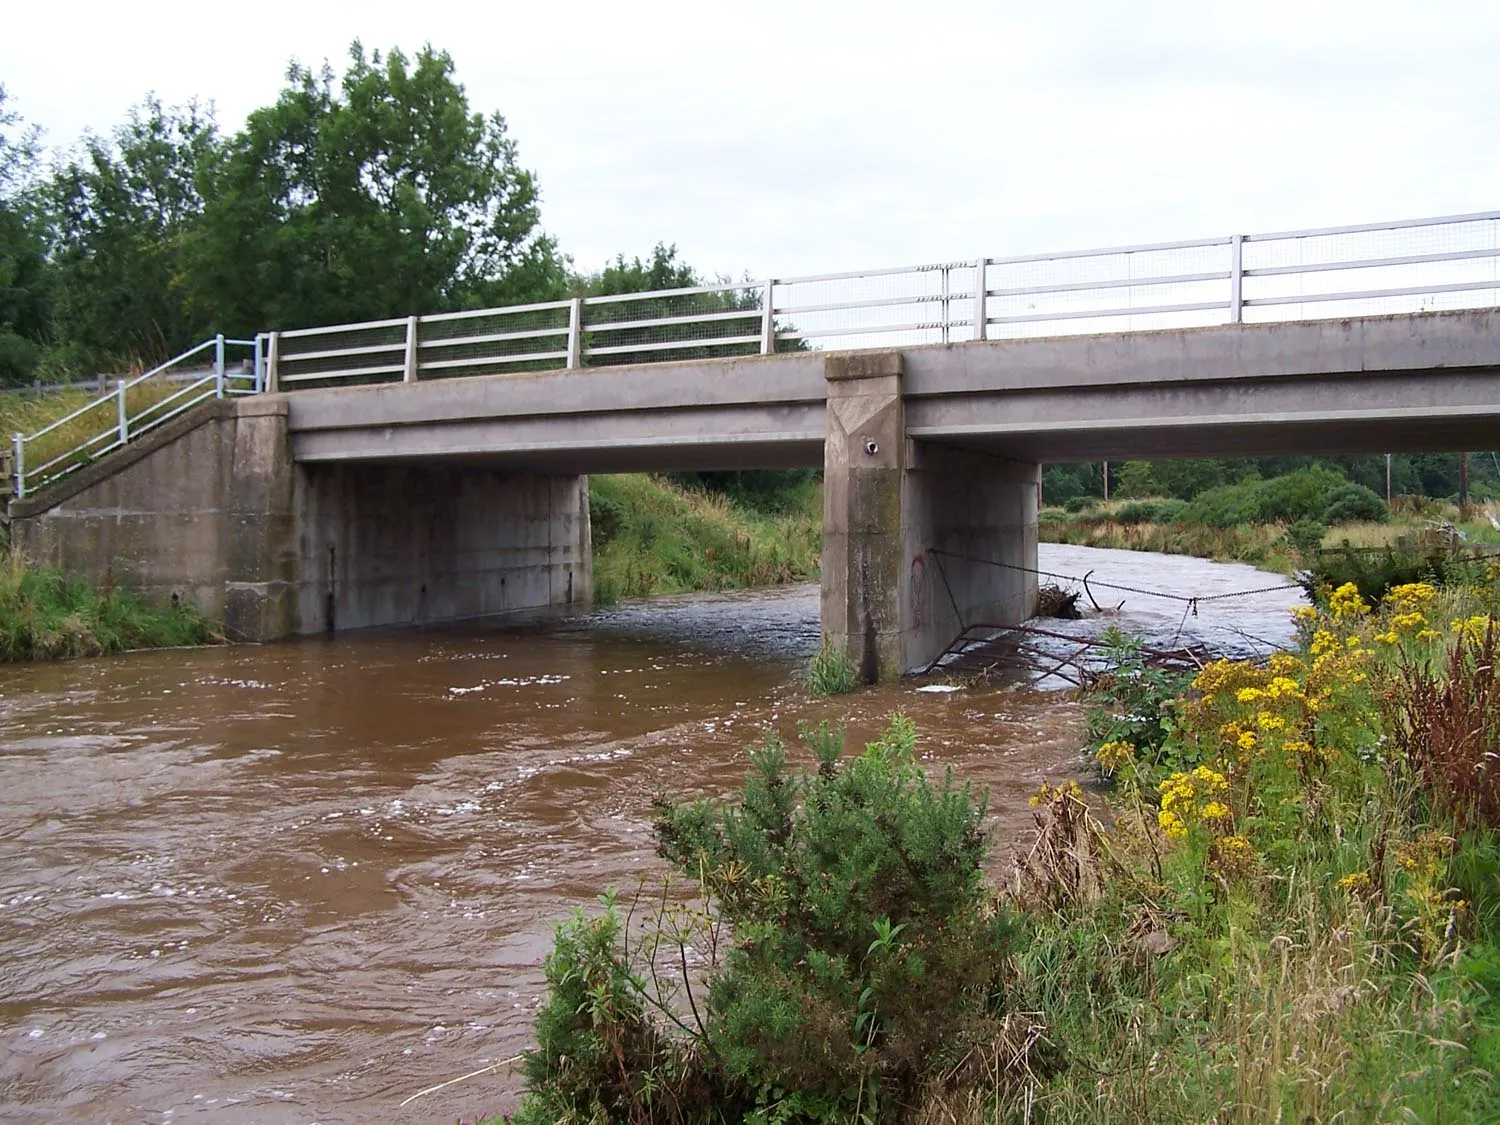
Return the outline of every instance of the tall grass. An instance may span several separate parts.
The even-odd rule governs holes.
[[[685,487],[661,477],[640,475],[598,475],[590,478],[590,500],[594,553],[595,602],[604,605],[623,597],[742,588],[816,579],[821,545],[821,498],[816,482],[807,482],[791,495],[785,511],[766,513],[710,492]]]
[[[809,663],[807,674],[807,685],[812,694],[819,696],[846,694],[859,688],[859,672],[851,658],[842,650],[825,638]]]
[[[50,660],[98,655],[142,648],[167,647],[223,642],[220,633],[197,609],[184,603],[160,608],[108,584],[97,588],[69,579],[55,572],[29,566],[18,551],[13,550],[0,561],[0,661]]]

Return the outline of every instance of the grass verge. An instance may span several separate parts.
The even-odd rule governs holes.
[[[98,588],[66,578],[55,572],[28,566],[18,551],[12,551],[0,567],[0,661],[50,660],[99,655],[135,649],[221,643],[224,637],[196,608],[183,604],[159,607],[108,585]]]
[[[596,604],[608,604],[624,597],[742,588],[817,579],[821,544],[821,491],[816,482],[806,482],[781,499],[781,511],[764,512],[719,494],[683,486],[654,475],[597,475],[590,477],[590,508],[594,553],[593,567]]]

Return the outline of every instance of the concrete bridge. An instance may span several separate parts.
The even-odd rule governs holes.
[[[1442,218],[708,286],[267,333],[250,342],[215,338],[12,446],[12,534],[34,559],[156,596],[190,598],[242,637],[264,639],[335,629],[445,621],[590,601],[589,473],[820,466],[825,470],[822,628],[875,679],[928,663],[967,623],[1021,621],[1033,608],[1040,464],[1054,460],[1493,449],[1500,431],[1500,212]],[[171,386],[172,370],[213,350],[213,366]],[[234,370],[225,349],[250,349],[254,361]]]
[[[822,630],[854,656],[869,677],[890,677],[931,660],[968,621],[1022,621],[1034,608],[1035,578],[1021,569],[949,562],[939,583],[929,551],[1035,567],[1041,465],[1043,461],[1489,448],[1500,433],[1500,309],[1377,317],[781,355],[285,392],[205,403],[31,497],[11,502],[14,535],[32,558],[98,574],[107,569],[150,593],[188,597],[223,616],[237,635],[265,639],[323,630],[453,620],[523,608],[586,603],[590,595],[588,472],[817,466],[825,470]]]

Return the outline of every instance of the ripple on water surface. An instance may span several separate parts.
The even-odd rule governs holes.
[[[808,700],[793,681],[818,641],[818,591],[801,588],[632,603],[571,621],[493,628],[310,639],[293,644],[163,653],[6,670],[0,701],[0,989],[0,1115],[9,1120],[97,1119],[175,1121],[205,1111],[224,1121],[408,1121],[398,1103],[417,1090],[519,1052],[527,1044],[553,921],[603,890],[660,870],[646,822],[656,792],[725,794],[744,778],[743,747],[768,726],[793,739],[798,722],[845,716],[852,746],[874,735],[896,709],[917,719],[924,760],[987,784],[999,839],[1026,822],[1024,800],[1040,779],[1077,768],[1081,710],[1063,695],[997,686],[934,694],[901,684],[832,703]],[[1180,559],[1043,547],[1043,568],[1195,593],[1275,583],[1254,571]],[[421,1116],[435,1120],[504,1109],[517,1079],[500,1072],[423,1099]],[[1185,624],[1285,640],[1288,594]],[[1182,606],[1131,596],[1115,624],[1146,631],[1178,629]]]

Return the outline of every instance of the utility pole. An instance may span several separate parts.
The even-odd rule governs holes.
[[[1469,485],[1469,455],[1466,451],[1459,454],[1459,498],[1460,518],[1462,518],[1465,511],[1468,507]]]
[[[1107,502],[1109,499],[1110,488],[1109,479],[1109,468],[1108,461],[1106,460],[1102,463],[1103,469],[1103,500]]]
[[[1392,506],[1393,455],[1389,453],[1385,454],[1386,468],[1386,495],[1385,497],[1388,509]]]

